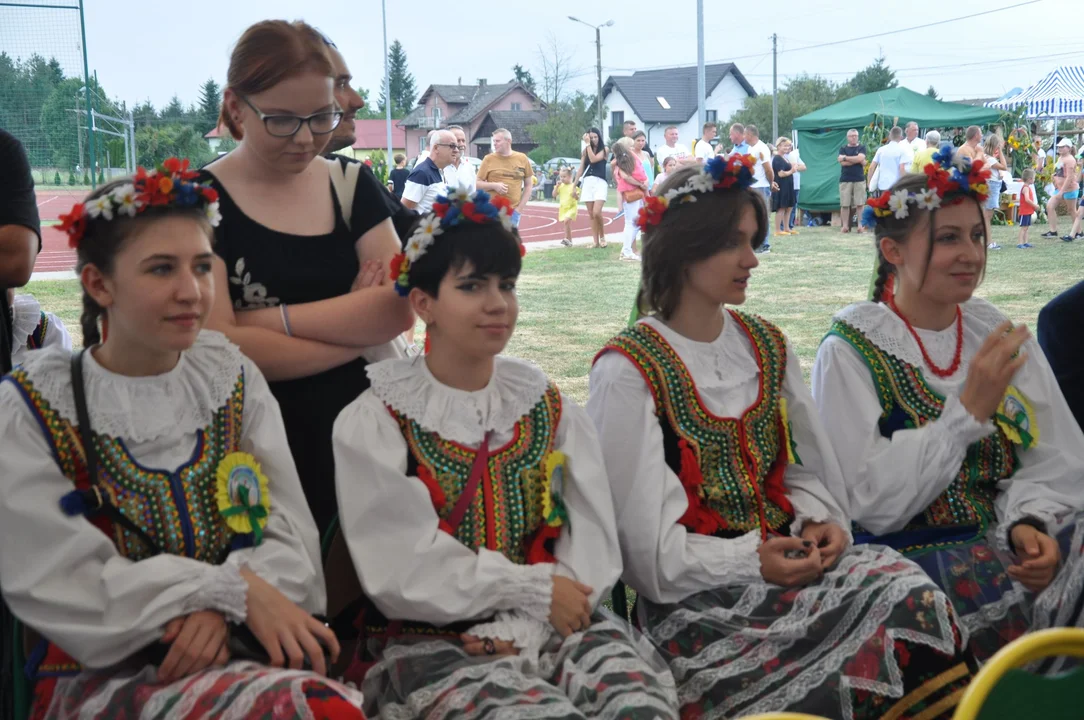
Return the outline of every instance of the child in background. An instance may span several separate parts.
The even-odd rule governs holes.
[[[644,199],[650,191],[643,165],[635,153],[633,141],[627,137],[616,141],[613,147],[617,188],[623,200],[626,217],[623,244],[621,255],[621,260],[639,261],[641,257],[632,250],[638,231],[636,220]]]
[[[8,303],[12,311],[12,365],[17,366],[24,362],[29,351],[48,347],[59,346],[71,351],[72,345],[71,337],[61,320],[54,314],[42,310],[40,304],[34,296],[29,294],[15,295],[14,289],[7,289]]]
[[[673,172],[677,166],[677,160],[673,157],[668,157],[663,163],[663,172],[656,178],[652,188],[652,194],[657,195],[659,189],[666,180],[669,174]]]
[[[578,214],[578,208],[579,188],[572,183],[572,177],[570,167],[560,167],[559,176],[559,182],[554,187],[553,196],[559,203],[559,221],[564,225],[566,237],[560,242],[565,246],[572,246],[572,224]]]
[[[1018,249],[1029,249],[1033,247],[1028,241],[1028,236],[1033,217],[1037,211],[1038,207],[1034,185],[1035,171],[1027,168],[1022,174],[1023,186],[1020,191],[1019,202],[1020,207],[1019,214],[1019,224],[1020,228]]]

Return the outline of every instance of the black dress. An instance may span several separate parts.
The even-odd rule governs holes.
[[[772,212],[778,211],[782,207],[791,208],[795,206],[796,200],[794,186],[794,176],[779,177],[779,171],[790,171],[793,167],[782,155],[775,155],[772,160],[772,168],[775,175],[775,182],[779,185],[779,190],[772,193]]]
[[[357,238],[393,214],[384,189],[369,169],[362,166],[356,187],[350,229],[344,224],[335,192],[328,182],[336,213],[335,229],[329,234],[312,236],[291,235],[269,229],[244,214],[218,180],[205,171],[205,176],[220,194],[222,221],[215,231],[215,252],[226,262],[230,300],[235,311],[321,301],[348,293],[360,269],[355,247]],[[340,411],[369,387],[364,360],[360,358],[310,377],[268,383],[280,406],[287,436],[305,494],[322,535],[337,512],[332,445],[332,426]]]

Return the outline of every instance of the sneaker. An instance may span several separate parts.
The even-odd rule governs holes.
[[[641,257],[634,253],[631,254],[620,254],[620,260],[625,261],[641,261]]]
[[[570,247],[573,245],[572,241],[566,238],[561,240],[561,243],[563,246]]]
[[[1074,237],[1076,239],[1084,238],[1084,231],[1075,234]]]
[[[1053,231],[1049,231],[1042,233],[1041,237],[1049,238],[1053,237],[1057,237],[1057,232]]]
[[[1017,244],[1017,249],[1030,249],[1034,247],[1032,244],[1028,243]]]
[[[998,244],[995,242],[993,242],[988,244],[988,249],[991,250],[999,250],[1003,248]]]
[[[1064,242],[1073,242],[1075,238],[1071,235],[1065,235],[1067,236],[1062,236],[1061,239]]]
[[[770,245],[766,243],[762,245],[754,251],[757,254],[768,254],[771,252]]]

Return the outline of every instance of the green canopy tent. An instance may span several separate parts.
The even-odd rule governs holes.
[[[837,160],[839,148],[846,144],[846,132],[852,128],[860,129],[882,117],[886,125],[916,122],[920,128],[935,128],[990,124],[998,121],[1002,113],[994,109],[940,101],[902,87],[857,96],[794,119],[793,127],[797,132],[800,151],[807,168],[801,175],[800,207],[811,212],[833,212],[839,209],[839,166]],[[869,148],[869,160],[876,148]]]

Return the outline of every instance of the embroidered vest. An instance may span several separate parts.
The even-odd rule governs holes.
[[[554,451],[562,407],[560,395],[556,387],[550,385],[543,397],[530,412],[516,423],[512,440],[503,447],[491,450],[486,475],[454,534],[461,543],[475,550],[483,547],[503,554],[518,565],[553,560],[552,555],[541,547],[543,540],[557,537],[543,521],[551,492],[546,463]],[[389,408],[398,422],[408,446],[408,476],[416,476],[427,485],[442,521],[447,521],[469,479],[476,452],[458,443],[443,439],[435,433],[423,430],[417,422]]]
[[[49,317],[43,310],[40,314],[40,320],[34,331],[27,339],[26,347],[30,350],[38,349],[44,346],[50,323]]]
[[[765,538],[768,532],[787,527],[795,518],[783,484],[790,448],[789,430],[781,395],[786,369],[786,342],[780,330],[758,316],[731,311],[729,317],[750,338],[760,371],[758,400],[738,419],[715,416],[704,407],[688,369],[666,339],[648,324],[636,324],[617,335],[599,354],[613,350],[627,356],[641,372],[654,398],[656,415],[663,430],[667,465],[680,477],[689,500],[689,509],[680,522],[697,533],[733,537],[758,529]]]
[[[978,525],[983,529],[996,520],[995,505],[998,482],[1013,475],[1018,465],[1015,449],[999,425],[996,432],[970,445],[958,475],[934,502],[905,526],[904,531],[915,529]],[[843,339],[859,353],[871,372],[882,409],[878,427],[882,436],[889,439],[898,430],[921,427],[941,416],[945,399],[927,385],[921,369],[906,363],[883,351],[858,330],[844,322],[835,321],[829,333]]]
[[[198,431],[196,448],[191,458],[175,471],[145,468],[132,458],[123,440],[96,433],[93,437],[99,460],[98,487],[119,510],[154,541],[163,553],[186,556],[212,564],[220,564],[229,553],[234,536],[218,508],[215,473],[221,460],[240,446],[244,395],[244,376],[241,372],[227,403],[216,412],[210,425]],[[41,424],[60,470],[78,487],[86,487],[88,480],[84,454],[77,426],[53,410],[20,367],[7,378],[14,383]],[[136,561],[146,558],[151,552],[140,538],[98,516],[94,523],[107,534],[124,557]]]

